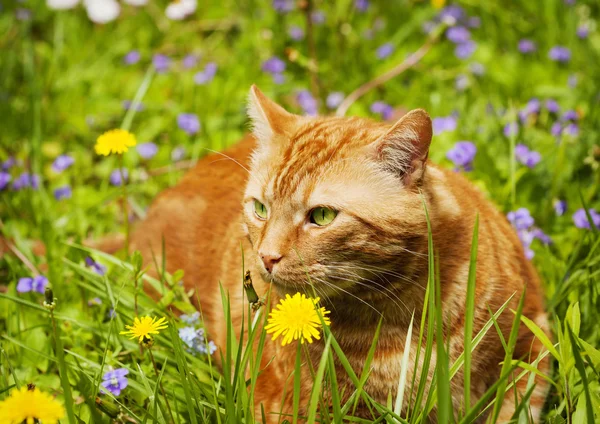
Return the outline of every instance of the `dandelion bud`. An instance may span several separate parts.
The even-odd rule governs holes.
[[[250,304],[254,304],[258,302],[259,298],[253,286],[253,284],[250,272],[251,271],[247,270],[245,275],[243,283],[243,286],[246,293],[246,295]]]
[[[50,311],[54,310],[56,306],[54,297],[52,289],[48,286],[45,289],[44,296],[45,294],[45,299],[43,305],[44,307]]]

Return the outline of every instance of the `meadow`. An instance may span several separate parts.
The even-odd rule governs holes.
[[[21,414],[34,404],[46,406],[40,422],[222,423],[256,422],[253,392],[262,347],[272,339],[252,324],[268,317],[268,311],[247,309],[249,333],[243,341],[231,328],[226,349],[216,351],[191,301],[203,294],[183,289],[184,273],[167,274],[162,263],[154,263],[160,279],[149,278],[136,253],[110,255],[89,247],[89,241],[121,233],[144,217],[151,200],[162,190],[173,185],[202,155],[234,145],[249,130],[244,106],[252,83],[290,110],[302,114],[346,114],[388,120],[418,106],[432,114],[434,129],[430,160],[466,174],[509,218],[542,279],[553,339],[545,338],[532,322],[526,323],[542,340],[552,360],[551,391],[544,409],[543,423],[600,423],[600,127],[600,4],[593,0],[386,1],[364,0],[210,0],[177,2],[136,0],[26,0],[0,3],[0,424],[25,420]],[[376,404],[362,388],[369,372],[346,369],[357,385],[348,403],[336,396],[336,378],[331,366],[334,356],[348,363],[325,325],[326,353],[314,373],[315,383],[307,413],[280,417],[291,422],[363,422],[424,423],[433,407],[438,410],[438,422],[470,423],[486,412],[493,423],[498,402],[511,388],[507,375],[517,366],[508,359],[514,334],[506,341],[507,359],[502,365],[503,377],[481,403],[454,412],[449,401],[450,379],[461,367],[469,368],[471,350],[456,364],[444,359],[444,343],[423,342],[428,352],[437,351],[436,384],[426,393],[416,381],[399,381],[416,386],[420,402],[390,398],[387,404]],[[100,135],[119,127],[134,134],[137,144],[121,155],[101,155],[94,149]],[[426,329],[442,328],[438,282],[431,272],[427,307],[412,335],[420,338]],[[122,333],[139,317],[166,318],[156,333],[139,340]],[[373,421],[352,417],[358,400],[373,408]],[[520,402],[513,422],[530,423],[527,395]],[[143,283],[154,286],[162,296],[155,301],[142,290]],[[532,381],[537,371],[533,365],[523,377]],[[474,334],[467,346],[475,347],[482,334]],[[493,315],[485,331],[495,331]],[[221,306],[229,313],[226,293]],[[254,340],[259,349],[245,347]]]

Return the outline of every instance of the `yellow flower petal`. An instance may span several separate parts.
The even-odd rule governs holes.
[[[30,390],[26,388],[12,390],[10,397],[0,402],[0,423],[7,424],[20,424],[24,422],[34,422],[36,419],[44,424],[57,424],[58,420],[64,417],[65,413],[64,406],[47,393],[42,392],[38,389]]]
[[[106,132],[98,137],[95,147],[96,154],[107,156],[112,153],[121,154],[127,152],[129,147],[135,146],[137,142],[135,136],[131,133],[125,130],[119,129],[115,129]]]
[[[142,342],[144,338],[152,338],[151,334],[159,334],[160,331],[168,327],[168,323],[166,322],[166,318],[162,317],[158,321],[156,317],[152,318],[147,316],[141,318],[135,317],[132,326],[126,325],[127,331],[121,331],[120,334],[129,336],[132,339],[137,338],[140,343]]]

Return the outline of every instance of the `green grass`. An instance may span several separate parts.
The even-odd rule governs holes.
[[[328,93],[340,91],[346,94],[396,66],[425,42],[422,25],[440,13],[426,1],[372,2],[366,14],[355,10],[353,0],[311,2],[326,15],[325,23],[313,25],[315,68],[308,41],[293,41],[287,32],[291,25],[306,26],[306,15],[301,9],[280,16],[268,1],[200,1],[193,19],[173,23],[164,16],[166,2],[158,1],[138,9],[123,4],[120,19],[103,26],[90,23],[82,7],[62,12],[50,11],[42,0],[24,3],[4,2],[0,12],[0,162],[14,156],[21,164],[9,170],[13,180],[25,170],[39,174],[43,182],[39,190],[0,190],[0,233],[17,253],[0,257],[0,402],[29,382],[59,398],[68,411],[62,422],[107,422],[119,416],[133,422],[219,423],[254,422],[255,390],[263,348],[271,340],[255,323],[268,317],[263,307],[257,318],[249,305],[244,317],[244,340],[229,325],[225,349],[211,356],[191,353],[177,333],[185,324],[170,312],[174,308],[193,314],[192,299],[203,294],[186,292],[182,287],[183,273],[164,273],[164,263],[155,263],[159,280],[145,275],[135,255],[114,257],[83,247],[84,241],[123,231],[122,189],[109,184],[109,174],[120,165],[116,157],[99,157],[92,151],[96,138],[109,128],[130,129],[140,142],[153,141],[160,150],[146,161],[133,149],[122,157],[130,176],[127,192],[131,212],[140,220],[158,192],[175,184],[191,164],[210,150],[220,150],[237,142],[248,129],[244,108],[249,87],[254,83],[291,111],[302,113],[295,94],[302,89],[313,90],[321,113],[332,113],[325,104]],[[442,36],[419,63],[385,84],[371,90],[350,107],[347,115],[372,116],[369,105],[379,100],[404,108],[424,107],[434,118],[456,113],[458,128],[434,136],[430,159],[452,168],[446,154],[458,140],[471,140],[478,148],[469,178],[505,213],[525,206],[553,243],[547,246],[533,241],[534,263],[542,279],[553,337],[549,338],[517,309],[513,328],[505,343],[506,355],[501,378],[478,403],[470,399],[472,353],[488,331],[497,332],[496,319],[509,305],[492,312],[481,332],[473,334],[472,324],[478,231],[475,224],[466,302],[465,351],[455,362],[449,360],[444,338],[435,246],[430,238],[429,279],[422,316],[415,316],[408,335],[418,342],[423,367],[409,374],[407,355],[402,360],[398,387],[409,387],[415,398],[391,398],[381,405],[364,392],[377,339],[375,335],[365,369],[354,371],[331,331],[324,329],[325,354],[313,370],[314,383],[308,405],[296,405],[288,422],[366,422],[352,416],[359,404],[372,411],[377,422],[422,424],[435,407],[440,422],[471,422],[484,412],[497,417],[500,400],[513,389],[509,375],[516,370],[528,381],[528,392],[519,402],[514,422],[526,423],[537,362],[529,366],[511,359],[519,322],[538,336],[552,360],[551,391],[544,410],[544,423],[597,422],[600,414],[600,230],[576,228],[572,216],[577,209],[600,210],[600,107],[600,33],[597,29],[600,6],[592,0],[566,5],[563,0],[465,1],[459,2],[469,16],[480,17],[480,27],[470,29],[478,48],[467,61],[454,57],[454,45]],[[549,131],[557,119],[545,109],[522,124],[517,135],[505,137],[503,129],[531,98],[558,100],[562,111],[577,110],[580,135],[557,139]],[[152,350],[157,368],[138,344],[119,334],[137,313],[168,317],[170,326],[158,336]],[[57,300],[53,316],[42,306],[43,294],[16,292],[17,280],[37,273],[47,275]],[[118,396],[100,393],[101,378],[109,368],[128,368],[129,386]],[[275,54],[286,62],[285,83],[276,85],[260,64]],[[517,162],[513,153],[520,142],[541,153],[542,161],[531,169]],[[176,126],[178,113],[197,113],[203,129],[191,137]],[[464,374],[464,404],[456,411],[449,397],[452,380],[460,371]],[[214,81],[196,86],[193,78],[209,61],[219,64]],[[548,49],[557,44],[570,48],[572,60],[562,65],[548,59]],[[334,362],[338,362],[355,386],[353,393],[340,393]],[[63,152],[71,155],[76,163],[62,174],[51,171],[52,161]],[[150,60],[158,52],[174,59],[168,73],[155,73]],[[516,47],[522,37],[536,41],[538,51],[524,56]],[[89,254],[109,269],[102,277],[83,264]],[[73,197],[57,202],[52,191],[67,184],[73,187]],[[389,41],[396,48],[389,58],[378,60],[375,49]],[[137,48],[143,57],[137,65],[123,65],[123,55]],[[190,52],[200,56],[199,65],[185,70],[179,61]],[[283,389],[299,400],[297,372]],[[552,205],[555,199],[568,201],[566,215],[557,217]],[[157,303],[141,290],[144,281],[162,294]],[[15,20],[18,8],[32,9],[33,20]],[[578,39],[575,29],[586,22],[592,30],[586,39]],[[183,161],[172,161],[171,153],[179,145],[187,150]],[[35,239],[47,246],[44,256],[34,255]],[[228,293],[221,293],[226,318],[231,315]],[[431,367],[435,372],[431,387],[426,387],[424,377]],[[456,77],[467,78],[468,88],[456,89]],[[483,76],[472,71],[474,62],[485,66]],[[128,112],[121,105],[125,99],[133,102]],[[88,304],[97,297],[102,304]]]

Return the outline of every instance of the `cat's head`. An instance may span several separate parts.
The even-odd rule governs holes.
[[[253,86],[250,92],[249,111],[257,146],[251,160],[250,173],[244,199],[245,226],[256,255],[262,259],[261,270],[266,281],[271,281],[280,292],[293,292],[306,288],[309,276],[317,292],[329,296],[392,280],[402,280],[402,274],[397,271],[411,264],[427,233],[423,202],[419,189],[424,179],[426,162],[432,135],[431,119],[424,110],[414,110],[392,125],[361,118],[304,117],[288,113]]]

